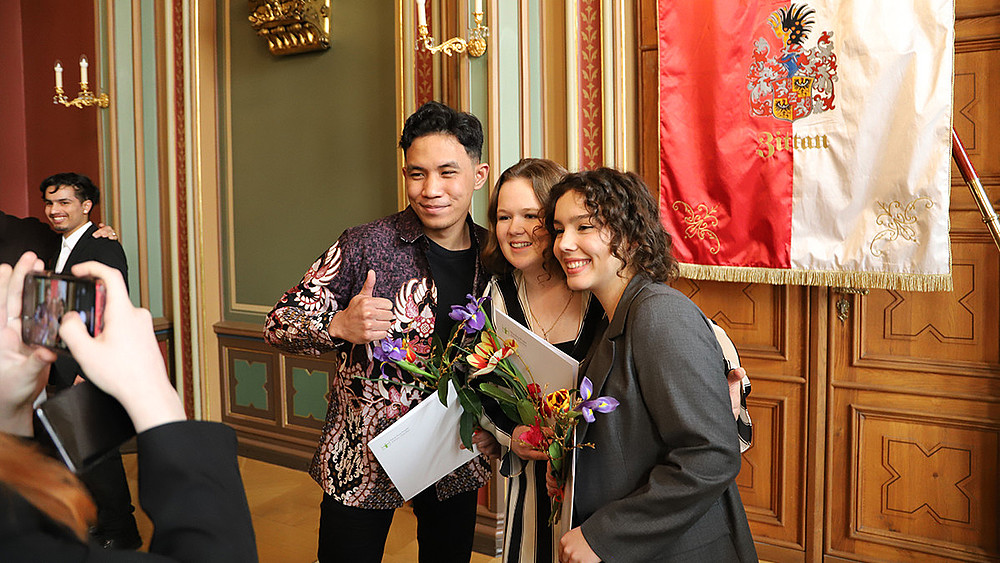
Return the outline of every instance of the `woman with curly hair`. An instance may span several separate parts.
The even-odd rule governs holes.
[[[577,440],[595,445],[578,451],[574,500],[574,528],[560,539],[560,562],[628,561],[757,561],[756,553],[735,480],[740,468],[740,447],[729,394],[724,359],[709,320],[688,298],[665,284],[677,276],[678,264],[671,254],[671,241],[658,220],[657,204],[637,175],[606,168],[570,174],[552,188],[545,211],[548,232],[552,233],[554,254],[564,269],[569,289],[592,292],[611,321],[603,336],[597,338],[580,371],[593,382],[594,395],[612,396],[621,403],[616,411],[577,426]]]

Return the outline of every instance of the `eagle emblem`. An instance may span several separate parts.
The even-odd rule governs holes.
[[[751,63],[747,74],[751,116],[770,117],[791,122],[804,117],[833,109],[835,96],[834,84],[837,80],[837,61],[831,31],[823,31],[813,48],[808,49],[804,46],[814,24],[815,10],[804,4],[793,4],[770,13],[766,23],[772,34],[765,33],[754,41]]]

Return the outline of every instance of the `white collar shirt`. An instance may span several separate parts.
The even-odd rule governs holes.
[[[77,244],[87,231],[93,222],[89,221],[83,225],[71,234],[63,237],[59,256],[56,263],[55,270],[56,273],[62,273],[69,256]]]

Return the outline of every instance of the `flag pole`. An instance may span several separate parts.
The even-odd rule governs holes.
[[[953,127],[952,131],[953,151],[953,157],[980,210],[984,222],[988,227],[996,245],[1000,250],[1000,219],[995,211],[981,182],[971,163],[964,147]]]

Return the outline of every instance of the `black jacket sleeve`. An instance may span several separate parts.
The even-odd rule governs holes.
[[[246,496],[237,462],[237,443],[234,431],[221,423],[186,421],[159,426],[138,435],[139,489],[140,503],[155,525],[149,552],[165,555],[175,561],[257,562],[256,543]]]

